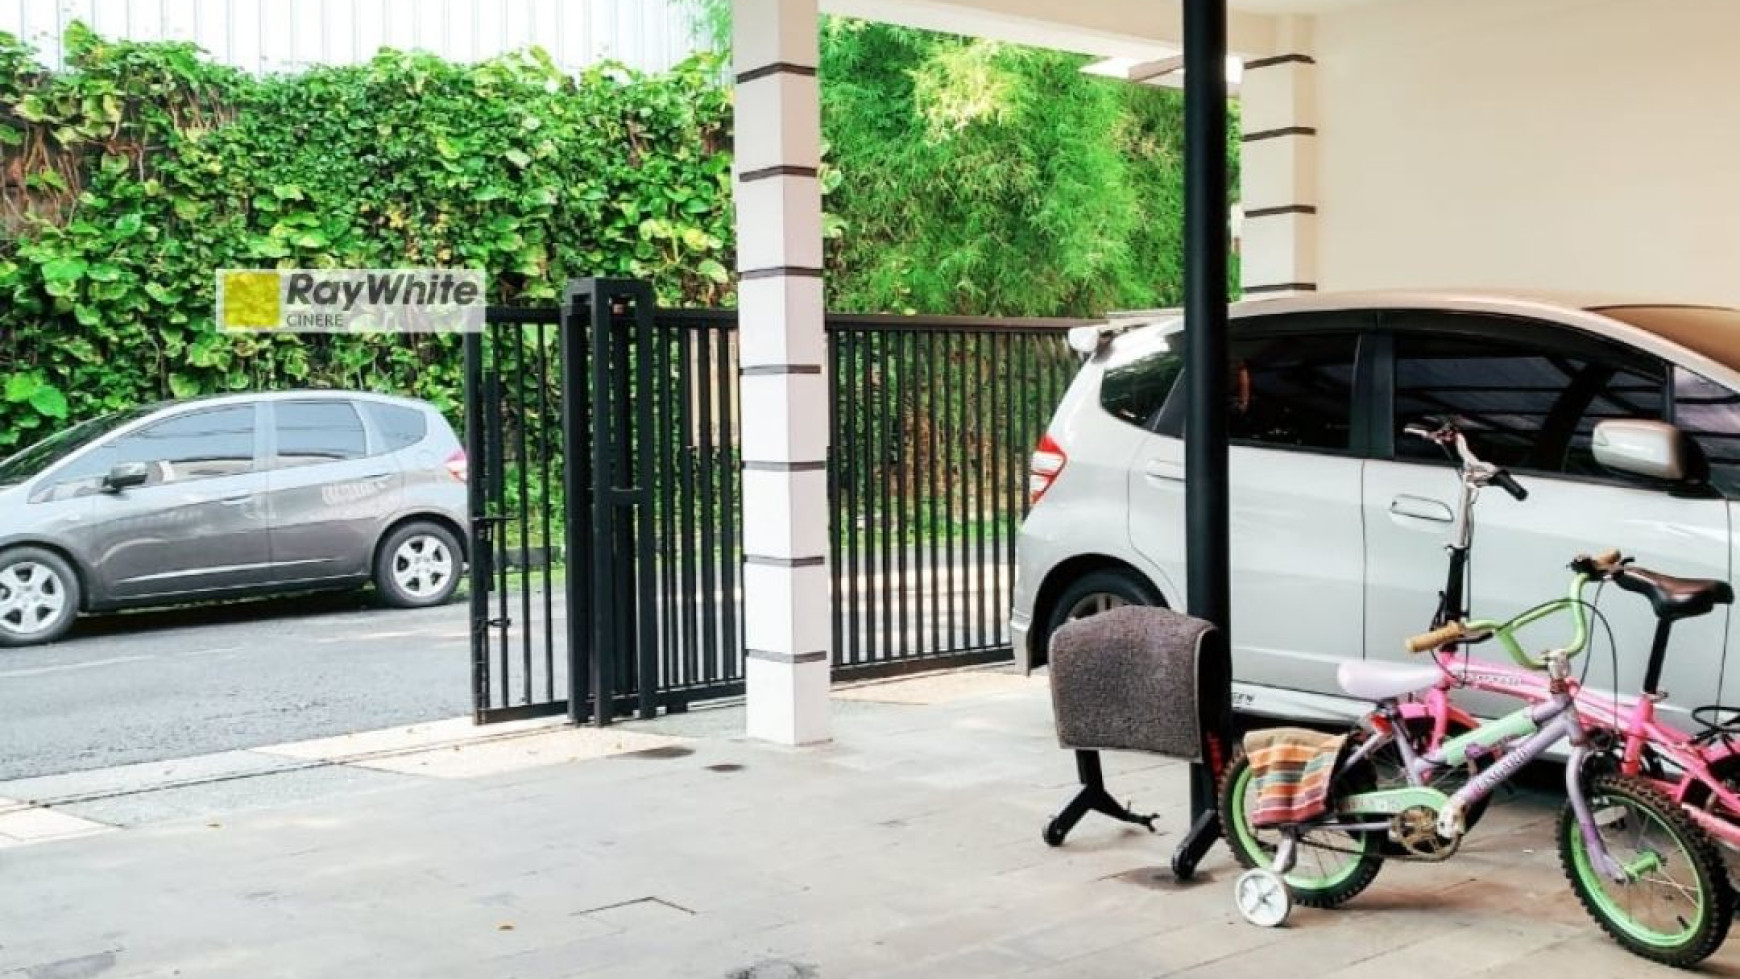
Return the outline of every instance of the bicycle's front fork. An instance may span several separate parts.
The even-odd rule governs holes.
[[[1583,770],[1590,753],[1586,746],[1575,745],[1565,766],[1567,795],[1594,868],[1600,874],[1616,883],[1627,883],[1648,868],[1628,868],[1612,858],[1605,846],[1585,791]]]

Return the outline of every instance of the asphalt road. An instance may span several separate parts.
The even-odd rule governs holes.
[[[466,715],[471,711],[467,604],[462,601],[438,608],[411,611],[380,608],[364,593],[337,593],[84,618],[64,641],[49,646],[0,650],[0,781],[216,753]],[[916,592],[910,589],[900,606],[906,616],[894,628],[942,633],[970,646],[984,626],[980,605],[949,599],[939,622],[930,623]],[[520,640],[513,640],[503,683],[499,675],[491,690],[516,702],[523,692]],[[531,616],[524,616],[517,598],[509,602],[508,615],[543,632],[541,599],[534,597]],[[983,588],[958,572],[947,591],[966,597]],[[863,623],[866,642],[879,630],[880,612]],[[541,667],[534,670],[534,695],[541,696],[545,680]],[[559,636],[564,610],[558,594],[553,611]],[[566,678],[559,661],[552,680],[560,690]],[[878,580],[867,579],[862,589],[879,590]]]
[[[191,756],[457,716],[470,712],[467,613],[464,602],[423,610],[376,608],[369,596],[353,593],[303,596],[188,609],[137,612],[83,620],[66,640],[49,646],[0,651],[0,780]]]

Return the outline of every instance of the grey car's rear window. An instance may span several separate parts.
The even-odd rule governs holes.
[[[365,457],[368,453],[364,428],[351,403],[339,400],[283,401],[275,405],[278,465],[283,466],[310,465]]]
[[[425,438],[427,431],[427,420],[424,413],[416,409],[376,402],[363,403],[383,441],[386,451],[396,451],[413,445]]]

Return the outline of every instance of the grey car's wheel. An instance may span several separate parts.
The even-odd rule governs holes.
[[[400,527],[385,539],[377,553],[374,580],[377,589],[386,603],[398,607],[424,607],[444,603],[451,597],[458,584],[462,566],[461,550],[453,534],[443,526],[430,522],[417,521]]]
[[[1042,648],[1047,648],[1050,636],[1065,623],[1127,605],[1160,606],[1166,604],[1149,582],[1133,572],[1105,569],[1083,575],[1065,587],[1052,606],[1046,622]]]
[[[70,628],[77,616],[80,604],[79,580],[71,566],[55,552],[33,547],[19,547],[0,552],[0,646],[22,646],[50,642],[61,637]]]

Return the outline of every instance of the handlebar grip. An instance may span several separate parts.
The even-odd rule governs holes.
[[[1499,469],[1491,478],[1491,482],[1503,489],[1516,500],[1520,502],[1526,500],[1529,494],[1506,470]]]
[[[1420,653],[1436,649],[1465,637],[1467,633],[1461,621],[1452,621],[1432,631],[1411,637],[1405,643],[1406,650],[1411,653]]]
[[[1591,562],[1597,571],[1604,574],[1609,574],[1620,569],[1625,562],[1619,549],[1611,549],[1591,557]]]

